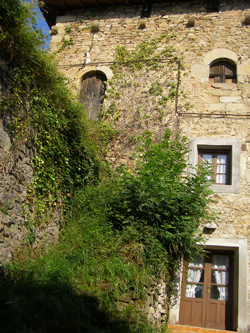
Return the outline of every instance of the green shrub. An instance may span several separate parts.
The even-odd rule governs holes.
[[[212,192],[206,178],[209,172],[206,168],[200,167],[195,173],[187,163],[188,145],[188,139],[177,136],[171,140],[171,132],[167,130],[163,140],[157,143],[152,138],[152,133],[147,133],[144,138],[140,138],[141,142],[138,153],[136,166],[133,172],[126,170],[118,183],[117,190],[110,211],[110,217],[115,227],[120,230],[125,230],[132,228],[138,231],[139,240],[144,246],[143,254],[151,264],[162,262],[166,267],[166,259],[161,258],[161,253],[167,253],[174,265],[181,258],[187,259],[196,251],[200,251],[197,242],[202,241],[201,233],[197,230],[202,222],[214,219],[214,214],[209,209],[209,196]]]

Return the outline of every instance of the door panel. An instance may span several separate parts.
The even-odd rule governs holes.
[[[206,327],[211,328],[221,329],[225,329],[225,304],[221,304],[221,301],[213,301],[215,302],[210,302],[210,304],[209,311],[207,311],[206,318],[207,318],[206,323]]]
[[[99,74],[95,74],[85,78],[81,83],[80,98],[80,102],[83,104],[87,111],[89,116],[92,120],[97,120],[99,115],[101,104],[102,104],[105,92],[105,86],[104,81],[106,81],[106,79],[103,75]]]
[[[232,292],[229,293],[233,284],[232,278],[233,276],[233,260],[232,252],[220,252],[212,252],[203,257],[196,257],[188,263],[184,264],[183,275],[182,292],[180,312],[180,324],[193,326],[197,326],[218,329],[232,329]]]

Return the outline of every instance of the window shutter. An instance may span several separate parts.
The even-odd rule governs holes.
[[[236,82],[236,66],[233,64],[229,62],[224,60],[219,60],[221,61],[217,61],[210,66],[209,79],[210,82],[220,83],[229,82]]]

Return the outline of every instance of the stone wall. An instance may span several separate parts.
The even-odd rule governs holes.
[[[29,215],[32,214],[32,211],[27,212],[24,208],[27,203],[27,192],[29,185],[33,179],[34,171],[32,162],[35,152],[33,145],[28,141],[22,144],[17,147],[10,131],[11,115],[11,111],[2,109],[0,119],[0,186],[0,264],[5,263],[12,258],[12,253],[17,250],[23,241],[27,240],[28,233],[27,228],[30,221]],[[44,241],[49,243],[55,241],[58,236],[58,227],[57,223],[58,219],[55,218],[55,221],[49,224],[38,227],[34,227],[32,231],[35,241],[32,247],[36,247],[39,242]],[[15,76],[14,70],[7,65],[3,60],[0,60],[0,100],[6,98],[11,98],[11,94],[10,90],[11,82]]]
[[[146,294],[145,299],[142,300],[140,297],[133,292],[128,293],[124,296],[117,297],[117,308],[119,311],[123,310],[130,305],[135,305],[141,310],[146,313],[149,322],[158,327],[162,324],[166,322],[167,317],[168,313],[168,294],[169,290],[168,286],[164,280],[165,279],[161,279],[161,281],[156,282],[151,285],[150,289],[146,290]]]
[[[160,54],[168,42],[174,48],[172,52],[176,60],[170,64],[166,59],[160,60],[161,70],[148,69],[144,67],[141,71],[131,74],[125,68],[122,73],[123,81],[120,97],[108,92],[112,85],[109,81],[103,111],[103,118],[112,123],[119,133],[116,139],[110,144],[108,158],[115,165],[123,163],[133,165],[133,137],[148,129],[161,137],[167,127],[178,131],[189,138],[225,139],[236,138],[240,140],[240,192],[223,192],[213,194],[216,201],[213,205],[221,215],[216,228],[212,230],[212,234],[203,234],[208,238],[221,239],[246,239],[248,243],[248,259],[250,255],[250,208],[249,204],[250,178],[250,137],[249,133],[250,121],[250,48],[248,44],[250,28],[245,22],[246,15],[250,13],[249,1],[220,1],[219,12],[209,12],[206,2],[193,2],[152,4],[151,16],[145,19],[145,28],[140,28],[142,6],[115,7],[74,11],[58,17],[56,26],[52,28],[52,37],[50,49],[55,52],[61,71],[72,80],[72,88],[78,95],[81,76],[89,71],[95,71],[103,66],[110,70],[115,58],[117,45],[124,45],[129,50],[133,50],[143,41],[149,41],[153,38],[159,38],[164,32],[171,36],[170,42],[163,38],[157,45],[156,53]],[[237,83],[209,84],[209,63],[219,58],[228,59],[237,65]],[[169,83],[176,83],[177,94],[160,110],[155,107],[163,99],[163,95],[169,96]],[[158,82],[163,89],[160,95],[152,94],[152,85]],[[247,298],[250,305],[250,279],[248,274]],[[116,106],[115,117],[110,111],[113,102]],[[98,23],[99,31],[93,31],[92,26]],[[194,18],[194,26],[188,24],[190,17]],[[70,45],[65,48],[65,40],[70,40]],[[138,104],[143,107],[138,110]],[[117,118],[117,109],[120,113]]]

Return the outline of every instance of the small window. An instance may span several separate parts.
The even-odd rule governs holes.
[[[190,172],[196,172],[197,164],[201,164],[204,160],[212,169],[212,174],[211,178],[215,182],[210,185],[214,191],[218,193],[240,193],[241,182],[240,171],[240,160],[241,144],[239,138],[194,138],[190,140],[190,145],[189,162],[192,167],[190,168]]]
[[[231,150],[227,149],[228,150],[215,150],[203,149],[199,149],[198,155],[199,160],[199,164],[206,164],[212,171],[212,175],[207,177],[208,180],[213,180],[214,184],[229,185],[231,185]]]
[[[210,84],[211,83],[235,83],[237,82],[236,75],[236,66],[232,63],[228,61],[224,60],[214,61],[210,66],[209,79]]]

